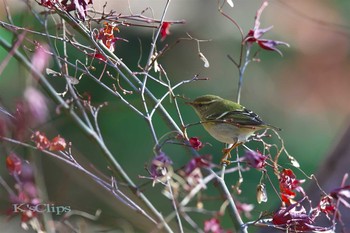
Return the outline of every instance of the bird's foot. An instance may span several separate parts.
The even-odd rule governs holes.
[[[223,149],[223,153],[224,155],[221,160],[221,165],[225,165],[226,166],[230,165],[230,163],[231,163],[229,159],[232,157],[230,153],[231,149],[230,151],[230,148],[225,149],[227,148]]]
[[[221,160],[221,164],[224,165],[230,165],[231,162],[228,160],[232,157],[231,155],[231,151],[240,145],[244,144],[241,141],[240,143],[236,143],[232,145],[232,146],[228,148],[224,148],[222,151],[224,155],[222,159]]]
[[[231,162],[232,161],[230,161],[226,159],[222,159],[220,163],[221,165],[225,166],[229,166]]]

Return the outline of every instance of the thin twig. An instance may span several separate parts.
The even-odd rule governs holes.
[[[171,179],[168,175],[167,177],[167,184],[169,192],[171,196],[173,206],[175,214],[176,214],[176,216],[179,228],[179,231],[182,233],[184,232],[181,219],[180,216],[175,197],[173,193],[172,187],[171,184]]]
[[[236,230],[243,233],[248,233],[247,228],[247,226],[245,226],[243,221],[231,195],[231,194],[226,185],[225,180],[221,178],[221,177],[211,170],[208,170],[210,173],[214,175],[219,184],[219,186],[225,195],[229,203],[229,212],[232,217],[233,222]]]
[[[250,54],[251,46],[248,45],[246,48],[246,53],[244,57],[244,61],[243,66],[239,68],[239,79],[238,83],[237,98],[236,97],[237,101],[235,101],[239,104],[240,103],[242,87],[243,85],[243,77],[246,69],[251,60],[250,59]]]
[[[21,45],[25,37],[25,33],[26,35],[25,31],[24,33],[19,34],[16,41],[9,52],[8,52],[7,56],[3,59],[0,65],[0,75],[2,74],[3,70],[7,67],[8,63],[12,57],[14,53],[14,51],[18,49]]]

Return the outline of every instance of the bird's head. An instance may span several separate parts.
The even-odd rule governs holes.
[[[190,102],[185,102],[188,104],[192,106],[200,116],[206,115],[205,114],[209,111],[208,110],[212,109],[212,105],[213,106],[217,103],[224,100],[220,97],[215,95],[205,95],[203,96],[197,97],[197,98]]]

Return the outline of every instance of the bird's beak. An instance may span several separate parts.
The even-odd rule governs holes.
[[[185,102],[185,104],[193,106],[195,104],[192,102]]]

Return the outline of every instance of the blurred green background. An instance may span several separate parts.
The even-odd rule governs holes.
[[[349,122],[350,101],[349,19],[350,2],[346,0],[331,1],[321,0],[299,0],[290,2],[273,0],[262,14],[261,21],[261,28],[275,26],[264,38],[284,41],[290,44],[290,48],[281,47],[284,57],[275,52],[263,51],[259,53],[260,62],[252,62],[248,67],[244,77],[241,103],[258,114],[267,122],[282,128],[281,135],[290,154],[298,160],[307,174],[315,173],[322,160],[333,147]],[[157,44],[159,50],[166,44],[174,44],[178,38],[184,38],[188,32],[194,38],[213,41],[201,43],[201,51],[209,61],[210,67],[205,69],[197,54],[197,44],[193,41],[182,41],[158,60],[164,68],[172,84],[192,78],[196,74],[210,79],[180,86],[175,93],[190,98],[209,93],[229,99],[236,99],[238,71],[231,61],[227,58],[228,54],[237,60],[239,56],[240,42],[240,34],[233,24],[218,13],[216,1],[194,1],[176,0],[171,2],[166,20],[186,19],[186,24],[172,25],[170,29],[171,34],[164,41]],[[40,155],[42,172],[50,201],[92,213],[99,208],[103,210],[100,223],[112,225],[113,232],[122,228],[126,232],[138,231],[148,224],[139,219],[140,215],[136,214],[114,200],[108,192],[104,191],[92,181],[64,164],[35,152],[31,153],[20,148],[12,148],[29,160],[37,160]],[[91,94],[93,104],[99,104],[106,101],[110,104],[100,112],[99,123],[106,142],[112,152],[133,180],[139,185],[148,181],[139,179],[137,175],[147,175],[143,165],[150,162],[153,156],[152,150],[154,145],[146,122],[115,98],[87,78],[83,78],[77,87],[81,93],[87,92]],[[107,174],[106,162],[101,158],[98,150],[76,127],[66,116],[54,114],[55,106],[51,104],[51,120],[40,129],[52,137],[58,133],[72,143],[73,151],[86,167],[90,163]],[[140,40],[143,52],[141,62],[144,66],[151,40],[152,30],[147,28],[129,27],[119,27],[120,31],[117,36],[127,39],[129,43],[118,41],[115,54],[136,71],[140,55]],[[4,71],[0,75],[0,97],[2,105],[13,110],[17,100],[21,98],[22,92],[30,75],[25,71],[12,59]],[[269,202],[258,206],[255,200],[255,188],[260,178],[260,172],[251,171],[244,174],[243,193],[238,200],[256,205],[252,213],[256,218],[262,210],[272,210],[278,205],[278,199],[268,184]],[[237,21],[245,33],[253,27],[255,13],[263,1],[250,1],[236,0],[234,8],[225,7],[224,11]],[[129,13],[129,7],[135,15],[150,6],[155,18],[160,18],[165,2],[160,0],[142,1],[109,1],[107,6],[119,13]],[[199,126],[194,126],[188,130],[190,136],[199,136],[201,140],[212,145],[204,147],[199,153],[213,155],[215,163],[219,163],[221,150],[223,145],[212,138]],[[143,191],[165,213],[171,210],[171,203],[160,195],[160,186],[153,187],[146,185]],[[175,161],[174,167],[184,165],[191,155],[177,145],[166,145],[163,150]],[[17,24],[35,29],[33,16],[21,7],[17,8],[10,3],[10,9]],[[191,108],[180,99],[180,109],[186,123],[192,123],[198,120]],[[159,137],[169,131],[160,117],[156,115],[154,123]],[[15,227],[14,220],[8,221],[1,219],[0,225],[9,232]],[[152,83],[150,87],[158,98],[167,91]],[[1,209],[5,211],[8,204],[6,191],[1,190]],[[141,108],[140,97],[135,95],[125,97],[132,103]],[[176,117],[174,105],[167,100],[163,103],[172,115]],[[209,184],[206,195],[219,195],[213,184]],[[227,184],[236,184],[237,175],[227,175]],[[204,204],[209,209],[218,210],[218,203],[210,202]],[[223,217],[223,225],[229,229],[231,223],[228,217]],[[0,28],[1,37],[13,38],[8,32]],[[95,9],[101,9],[105,2],[94,2]],[[7,52],[0,48],[0,61],[6,56]],[[84,58],[73,53],[68,56],[84,61]],[[4,164],[0,168],[2,176],[6,177],[6,170]],[[198,214],[197,222],[201,225],[205,218]],[[1,20],[7,20],[3,9],[0,14]],[[64,87],[58,82],[58,90],[63,91]],[[4,149],[0,161],[5,161]],[[122,82],[122,86],[128,90],[128,85]],[[152,17],[149,9],[145,15]],[[125,187],[121,186],[122,191],[127,192]],[[96,74],[103,69],[99,66]],[[90,222],[92,231],[94,223]],[[259,48],[254,46],[253,52]]]

